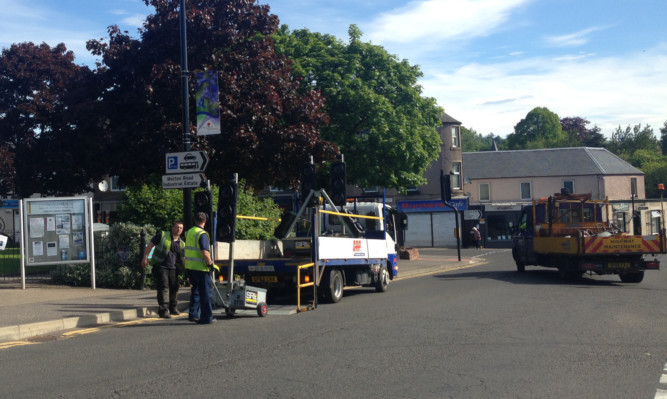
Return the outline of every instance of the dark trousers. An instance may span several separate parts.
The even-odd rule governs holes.
[[[199,319],[203,323],[207,323],[213,321],[213,311],[212,307],[213,291],[213,287],[211,277],[209,272],[193,270],[187,270],[187,274],[191,285],[192,285],[189,308],[189,319]]]
[[[157,293],[157,299],[159,307],[159,313],[164,315],[168,311],[175,310],[177,307],[177,297],[179,286],[177,271],[176,269],[170,269],[162,267],[159,267],[155,276],[156,277]]]

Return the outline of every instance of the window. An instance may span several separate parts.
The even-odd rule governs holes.
[[[452,143],[452,147],[460,147],[460,140],[459,127],[457,126],[452,126],[451,129]]]
[[[480,183],[479,186],[479,201],[490,201],[490,187],[489,183]]]
[[[571,194],[575,193],[574,188],[574,181],[569,180],[563,182],[563,188],[567,189],[570,194]]]
[[[127,187],[123,186],[119,186],[118,181],[118,176],[114,176],[110,178],[110,190],[113,191],[125,191]]]
[[[379,191],[379,190],[378,186],[373,186],[369,187],[365,187],[363,190],[364,193],[378,193]]]
[[[453,162],[452,164],[452,168],[451,181],[452,189],[461,189],[461,163],[459,162]]]
[[[521,199],[524,200],[528,200],[532,199],[532,192],[531,183],[529,182],[524,182],[520,183],[520,189]]]

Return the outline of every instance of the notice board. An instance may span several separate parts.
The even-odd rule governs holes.
[[[61,198],[44,198],[24,199],[23,213],[25,264],[29,266],[70,263],[86,263],[90,262],[92,244],[92,216],[89,197],[65,197]]]

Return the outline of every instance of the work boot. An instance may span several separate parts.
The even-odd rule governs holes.
[[[166,311],[159,311],[158,314],[160,318],[169,319],[171,318],[171,315]]]
[[[177,310],[179,309],[174,308],[170,309],[170,314],[176,316],[181,314],[181,312]]]

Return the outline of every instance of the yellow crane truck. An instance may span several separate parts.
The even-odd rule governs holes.
[[[661,228],[660,234],[646,235],[633,235],[625,233],[612,223],[609,214],[610,206],[607,200],[592,200],[590,194],[580,194],[558,193],[546,198],[542,198],[523,208],[517,233],[513,237],[512,254],[519,272],[524,272],[527,265],[543,266],[557,268],[562,278],[569,279],[577,278],[586,273],[601,275],[617,274],[624,283],[639,283],[644,279],[644,270],[659,270],[660,263],[656,256],[665,253],[665,229]]]

